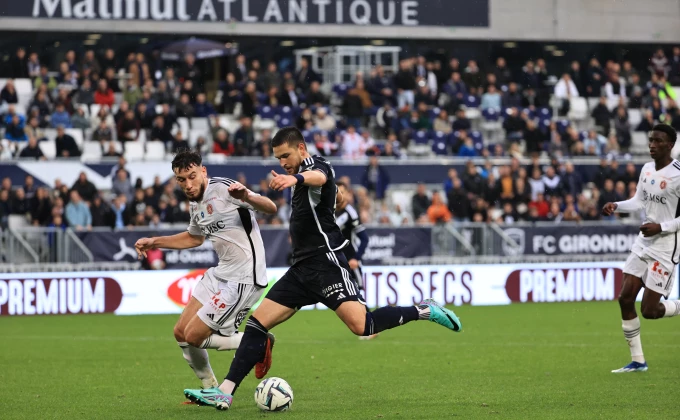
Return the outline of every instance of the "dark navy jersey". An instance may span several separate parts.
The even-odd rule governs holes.
[[[336,218],[336,222],[340,229],[345,239],[349,241],[349,246],[344,247],[343,251],[347,259],[350,260],[355,258],[359,245],[359,239],[356,235],[365,230],[365,228],[361,223],[360,218],[355,208],[348,203],[345,208],[337,213]]]
[[[290,230],[293,252],[292,258],[294,264],[303,259],[322,253],[340,250],[348,244],[335,221],[335,209],[337,189],[335,182],[335,173],[330,163],[319,156],[311,156],[302,162],[299,173],[318,170],[326,176],[326,183],[319,187],[312,187],[300,184],[293,187],[292,208],[290,223]]]

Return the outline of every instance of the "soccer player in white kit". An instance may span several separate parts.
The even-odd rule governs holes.
[[[239,183],[227,178],[208,178],[206,170],[198,153],[187,150],[178,152],[172,163],[172,168],[179,185],[191,202],[190,211],[190,223],[187,231],[176,235],[140,239],[134,244],[140,258],[145,257],[147,250],[159,248],[174,249],[186,249],[201,245],[206,238],[211,241],[219,259],[218,266],[208,269],[201,280],[196,284],[191,298],[174,328],[174,335],[186,360],[206,389],[219,386],[211,367],[206,349],[231,350],[238,348],[242,337],[237,329],[252,307],[261,297],[267,284],[264,246],[253,210],[275,215],[278,207],[269,199],[254,193]],[[272,361],[263,360],[255,373],[264,376]],[[273,346],[273,336],[269,336],[268,346]]]
[[[680,257],[680,249],[678,242],[678,232],[680,228],[680,162],[670,157],[677,138],[677,132],[667,124],[656,124],[649,135],[649,145],[650,155],[653,160],[642,167],[635,196],[627,201],[605,204],[602,213],[607,216],[616,212],[627,213],[645,210],[645,220],[624,267],[623,286],[618,300],[621,308],[623,332],[630,349],[632,360],[627,366],[611,371],[615,373],[646,371],[648,367],[643,354],[640,336],[640,321],[635,310],[635,302],[641,288],[645,287],[641,307],[642,316],[646,319],[656,319],[680,315],[680,300],[667,300],[675,280],[674,271]],[[661,301],[662,295],[667,299]]]

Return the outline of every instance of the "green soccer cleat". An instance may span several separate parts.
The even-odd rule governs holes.
[[[425,310],[429,307],[429,320],[445,327],[455,332],[460,332],[462,329],[462,324],[461,322],[454,312],[440,305],[432,299],[425,299],[419,306],[420,310],[426,314]]]
[[[233,396],[222,392],[217,388],[211,388],[207,389],[185,389],[184,391],[185,397],[192,402],[202,406],[209,406],[214,407],[218,410],[228,410],[232,404]]]

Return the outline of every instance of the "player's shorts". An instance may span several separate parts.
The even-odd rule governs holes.
[[[231,336],[238,330],[239,326],[245,318],[253,305],[258,302],[265,289],[258,288],[251,284],[244,284],[218,280],[214,273],[214,269],[210,268],[194,288],[192,296],[196,298],[203,306],[197,313],[199,317],[207,326],[225,336]]]
[[[624,266],[623,272],[641,278],[645,288],[649,289],[662,295],[667,298],[671,292],[675,279],[674,273],[675,265],[669,262],[659,261],[655,259],[643,252],[641,256],[633,252],[631,252]]]
[[[275,283],[267,294],[266,298],[287,307],[297,310],[305,306],[321,303],[333,310],[337,309],[341,303],[348,301],[357,301],[364,303],[359,291],[352,271],[349,267],[343,252],[329,252],[304,259],[293,265],[279,281]]]

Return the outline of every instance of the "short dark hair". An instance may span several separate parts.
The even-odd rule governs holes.
[[[289,127],[285,127],[279,130],[271,141],[271,146],[272,148],[280,146],[285,143],[292,147],[296,147],[300,143],[304,143],[305,141],[304,137],[300,131],[300,130],[295,127],[291,126]]]
[[[200,154],[196,151],[192,151],[191,149],[180,149],[176,154],[172,162],[172,168],[173,172],[177,169],[182,170],[186,170],[194,166],[200,167],[202,164],[202,158]]]
[[[345,188],[345,189],[349,189],[346,183],[342,181],[337,181],[336,184],[337,187],[340,187],[341,186]]]
[[[668,138],[671,143],[675,143],[677,139],[677,133],[675,129],[669,125],[665,124],[656,124],[652,129],[652,131],[658,131],[663,133],[667,135]]]

